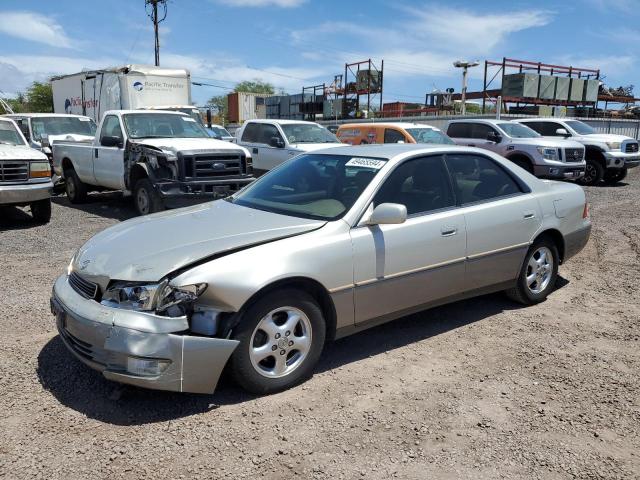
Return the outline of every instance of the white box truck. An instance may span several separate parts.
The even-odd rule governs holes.
[[[171,69],[145,65],[127,65],[125,66],[81,72],[74,74],[53,77],[51,81],[53,94],[54,112],[89,116],[97,123],[105,111],[112,110],[160,109],[178,111],[189,114],[202,123],[198,110],[192,105],[190,72],[185,69]]]

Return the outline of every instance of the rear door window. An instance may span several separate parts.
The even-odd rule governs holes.
[[[259,124],[255,123],[248,123],[245,127],[242,134],[241,141],[251,143],[259,143],[259,137],[260,133]]]
[[[516,194],[523,193],[514,179],[502,167],[492,160],[484,156],[472,154],[447,154],[445,159],[459,204],[467,204],[496,199]]]
[[[456,138],[471,138],[471,129],[472,125],[468,123],[451,123],[448,127],[447,134],[449,137]]]

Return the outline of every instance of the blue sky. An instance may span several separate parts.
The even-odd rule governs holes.
[[[451,65],[455,59],[499,60],[506,57],[602,69],[607,85],[636,84],[640,68],[636,63],[640,42],[640,0],[511,1],[311,0],[170,0],[168,17],[161,27],[161,66],[189,68],[194,80],[230,87],[240,80],[264,79],[290,93],[300,93],[302,86],[332,81],[334,75],[344,71],[344,63],[371,58],[377,63],[385,59],[384,101],[423,101],[426,92],[453,87],[460,91],[460,73]],[[42,80],[52,75],[131,63],[153,63],[153,41],[151,24],[144,11],[144,0],[55,0],[3,0],[0,4],[0,90],[10,95],[25,88],[32,80]],[[202,105],[210,96],[225,93],[225,89],[193,86],[194,102]],[[471,70],[470,89],[481,89],[482,67]]]

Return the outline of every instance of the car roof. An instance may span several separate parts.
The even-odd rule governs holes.
[[[319,125],[315,122],[301,120],[279,119],[252,119],[246,121],[245,124],[251,122],[256,123],[281,124],[308,124]]]
[[[348,123],[340,125],[338,127],[352,128],[366,126],[396,127],[403,128],[423,128],[436,129],[438,128],[428,124],[421,123],[407,122],[357,122],[353,123]]]
[[[450,120],[449,122],[450,124],[457,123],[482,123],[486,124],[497,125],[505,123],[509,123],[512,121],[509,119],[499,119],[501,120],[493,119],[457,119],[455,120]]]
[[[107,114],[156,114],[160,113],[174,115],[185,116],[189,117],[186,113],[178,111],[156,110],[140,109],[135,110],[111,110],[104,112],[105,116]]]
[[[339,147],[328,148],[307,152],[310,154],[323,154],[379,158],[388,159],[392,159],[400,156],[404,157],[409,154],[413,155],[451,152],[454,151],[477,151],[469,147],[445,144],[408,144],[374,144],[354,146],[347,145]]]
[[[2,116],[14,118],[37,117],[70,117],[91,118],[84,115],[70,114],[50,113],[16,113],[14,114],[7,114]]]
[[[528,117],[526,118],[521,118],[515,119],[513,120],[517,122],[526,121],[559,121],[574,120],[569,118],[547,117]]]

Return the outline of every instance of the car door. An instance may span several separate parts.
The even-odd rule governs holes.
[[[529,245],[541,225],[541,211],[537,201],[530,192],[528,187],[495,160],[483,155],[463,153],[465,154],[447,154],[445,160],[462,214],[464,215],[467,237],[466,285],[469,290],[477,289],[511,281],[516,278]]]
[[[246,148],[251,152],[254,170],[255,173],[259,175],[267,171],[260,166],[260,145],[258,141],[260,133],[259,124],[256,122],[248,122],[244,127],[240,138],[238,144]]]
[[[400,203],[407,207],[408,218],[403,224],[368,226],[360,224],[351,230],[354,258],[354,282],[355,322],[360,323],[374,319],[393,316],[461,292],[464,287],[466,232],[464,216],[455,205],[455,199],[444,164],[443,156],[435,155],[408,160],[396,167],[380,186],[369,208],[384,203]]]
[[[274,124],[262,123],[259,127],[258,141],[259,157],[260,159],[258,168],[264,170],[271,170],[289,158],[295,156],[297,151],[286,148],[286,143],[280,131]],[[272,139],[278,139],[282,146],[278,147],[271,145]]]
[[[123,131],[120,119],[115,115],[108,115],[104,119],[100,133],[100,144],[92,149],[93,161],[93,170],[97,185],[117,189],[121,189],[125,188],[124,181],[124,149],[123,151],[124,140]],[[121,142],[120,146],[107,146],[102,143],[107,136],[120,138]]]
[[[384,143],[406,143],[407,141],[403,133],[393,128],[385,128],[384,133]]]

